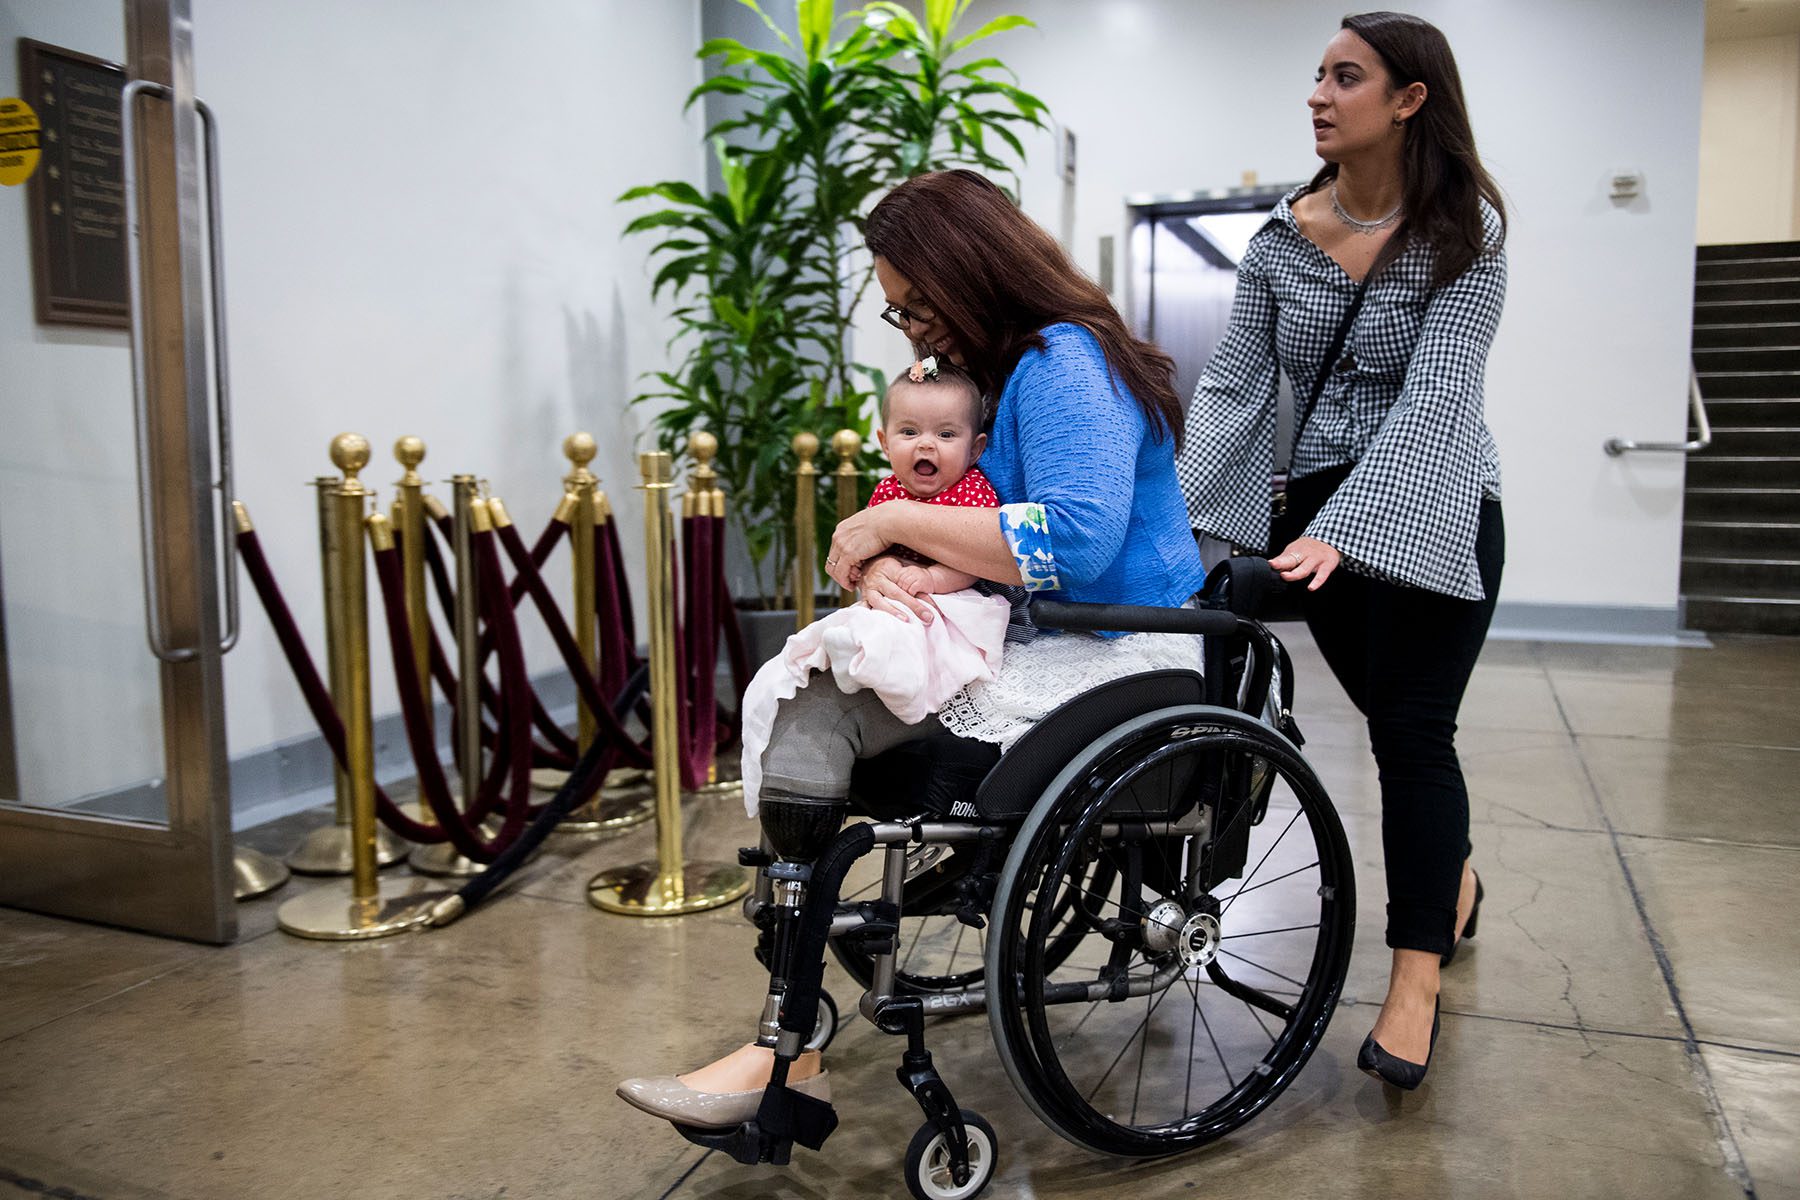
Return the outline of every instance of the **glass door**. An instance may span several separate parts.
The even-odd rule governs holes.
[[[235,938],[221,656],[236,635],[229,522],[220,521],[229,476],[221,310],[216,278],[216,204],[208,201],[209,121],[194,98],[189,0],[126,0],[121,28],[118,0],[70,0],[66,4],[0,9],[0,33],[17,51],[18,75],[10,91],[0,66],[0,94],[32,98],[41,126],[42,158],[30,183],[0,212],[0,238],[32,248],[33,271],[0,286],[6,384],[0,392],[0,666],[0,903],[214,943]]]

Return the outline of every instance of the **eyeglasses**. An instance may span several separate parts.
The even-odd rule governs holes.
[[[930,307],[922,302],[914,301],[910,307],[889,305],[880,313],[881,318],[893,327],[904,332],[909,330],[915,325],[928,325],[936,319],[936,314]]]

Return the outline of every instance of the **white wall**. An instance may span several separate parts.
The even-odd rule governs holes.
[[[1800,237],[1800,196],[1796,195],[1796,142],[1800,135],[1800,34],[1714,41],[1706,43],[1702,92],[1698,237],[1702,244],[1777,241]]]
[[[194,0],[197,89],[219,115],[239,494],[249,507],[303,628],[317,638],[321,612],[312,477],[330,471],[327,444],[342,429],[365,432],[377,448],[367,479],[391,502],[394,438],[415,433],[428,441],[427,479],[467,470],[487,477],[531,540],[560,498],[561,438],[584,427],[601,441],[597,470],[627,530],[642,530],[634,454],[642,419],[623,408],[638,375],[661,364],[670,324],[649,305],[644,241],[619,238],[629,214],[612,200],[633,183],[701,177],[700,121],[681,107],[699,77],[695,4],[519,0],[500,9],[479,0],[308,0]],[[26,797],[48,803],[139,780],[160,761],[156,677],[143,646],[131,492],[128,363],[123,335],[44,329],[31,320],[22,191],[0,195],[0,241],[10,268],[0,280],[0,428],[0,541]],[[244,639],[226,660],[229,742],[234,757],[310,731],[310,722],[253,594],[246,589]],[[24,35],[117,59],[123,47],[119,0],[0,1],[0,94],[14,94],[12,37]],[[376,713],[398,708],[385,662],[377,665]],[[529,634],[534,671],[556,665],[547,637]]]
[[[1600,447],[1609,436],[1667,439],[1682,437],[1691,313],[1703,19],[1701,0],[1515,0],[1505,5],[1419,0],[1408,8],[1443,27],[1459,60],[1481,154],[1511,200],[1510,291],[1488,378],[1488,414],[1503,455],[1509,548],[1503,600],[1536,604],[1674,607],[1677,595],[1682,463],[1670,457],[1606,458]],[[1126,195],[1237,185],[1246,169],[1266,183],[1306,179],[1316,170],[1306,103],[1319,57],[1346,8],[1339,0],[1249,4],[1220,0],[976,0],[969,21],[1023,11],[1040,26],[987,42],[1079,137],[1080,178],[1073,195],[1073,251],[1083,269],[1097,271],[1099,237],[1114,234],[1123,253]],[[1023,197],[1027,211],[1053,232],[1064,227],[1064,193],[1049,136],[1033,138]],[[859,323],[863,356],[893,367],[905,350],[874,318],[878,301]],[[1624,208],[1607,199],[1606,181],[1616,166],[1642,171],[1646,195]]]

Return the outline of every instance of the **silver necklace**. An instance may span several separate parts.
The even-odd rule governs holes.
[[[1401,212],[1402,205],[1397,204],[1388,214],[1373,220],[1363,220],[1350,215],[1339,202],[1337,181],[1333,179],[1330,193],[1333,212],[1340,221],[1355,232],[1365,234],[1373,234],[1388,227],[1396,222]]]

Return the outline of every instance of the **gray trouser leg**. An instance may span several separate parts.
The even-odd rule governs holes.
[[[822,675],[778,707],[764,761],[763,789],[773,788],[807,797],[840,798],[848,795],[855,760],[876,755],[903,743],[942,731],[935,715],[910,726],[897,718],[873,692],[868,690],[847,694],[836,687],[828,675]]]

